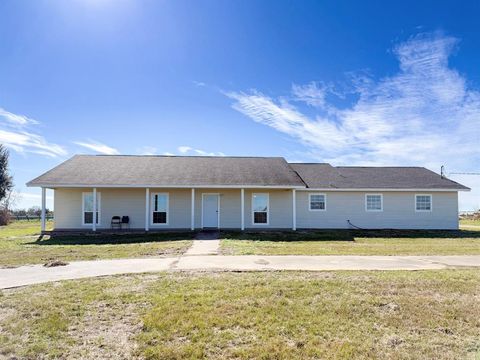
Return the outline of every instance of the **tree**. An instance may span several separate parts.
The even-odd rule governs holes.
[[[4,145],[0,144],[0,202],[1,206],[0,211],[0,225],[5,225],[9,222],[10,216],[9,211],[12,203],[15,197],[13,193],[13,182],[12,177],[9,173],[8,169],[9,153]]]
[[[41,208],[38,206],[32,206],[27,210],[27,214],[31,216],[40,216],[41,214]]]
[[[12,176],[10,175],[8,170],[9,154],[8,150],[6,149],[4,145],[0,144],[0,201],[3,201],[11,191],[13,188],[13,183]]]

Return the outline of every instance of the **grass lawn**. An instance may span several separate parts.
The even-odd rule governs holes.
[[[16,221],[4,227],[0,227],[0,267],[9,267],[29,264],[44,263],[51,260],[61,260],[66,261],[140,257],[173,255],[182,253],[191,245],[193,234],[189,232],[181,233],[173,233],[129,234],[115,236],[107,235],[69,236],[44,237],[41,241],[37,238],[40,231],[40,221]]]
[[[443,359],[476,358],[480,357],[480,300],[480,272],[476,270],[441,270],[437,271],[397,272],[314,272],[184,273],[176,272],[170,273],[111,277],[46,284],[0,292],[0,358],[77,358],[216,359]]]
[[[474,229],[469,231],[465,230],[457,231],[359,231],[339,230],[283,232],[262,232],[252,233],[222,232],[221,253],[231,255],[351,255],[467,255],[480,254],[480,229]]]
[[[472,220],[474,219],[463,219],[461,220],[460,221],[460,226],[463,227],[476,226],[480,227],[480,219]]]

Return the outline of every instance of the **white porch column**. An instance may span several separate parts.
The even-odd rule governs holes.
[[[191,230],[194,231],[195,229],[195,190],[193,187],[191,190]]]
[[[296,190],[294,189],[292,189],[292,230],[296,231]]]
[[[96,231],[97,213],[97,189],[95,188],[93,188],[93,208],[92,227],[92,231]]]
[[[241,230],[243,231],[245,229],[244,218],[244,188],[242,188],[241,191]]]
[[[150,193],[149,188],[146,188],[145,199],[145,231],[149,231],[149,227],[150,209]]]
[[[43,233],[46,229],[46,189],[47,188],[43,187],[41,189],[41,230]]]

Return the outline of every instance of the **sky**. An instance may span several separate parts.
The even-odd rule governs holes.
[[[322,1],[84,0],[2,0],[0,4],[0,142],[10,149],[10,167],[16,187],[18,209],[40,204],[40,189],[26,187],[26,182],[76,154],[137,154],[283,156],[289,161],[329,162],[333,165],[425,166],[437,173],[444,164],[447,176],[472,188],[472,192],[460,194],[460,210],[480,209],[480,176],[457,173],[480,173],[480,68],[479,25],[480,1]],[[53,193],[48,191],[47,206],[52,208]]]

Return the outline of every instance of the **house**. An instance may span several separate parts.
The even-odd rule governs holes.
[[[109,230],[112,216],[128,216],[131,228],[144,230],[217,228],[226,229],[289,229],[358,228],[373,229],[384,228],[407,229],[458,229],[458,192],[470,189],[422,167],[335,167],[325,163],[289,163],[282,157],[213,157],[90,155],[77,155],[31,181],[26,186],[42,187],[42,213],[45,214],[45,189],[54,189],[55,230]],[[45,231],[45,220],[42,216],[42,230]]]

